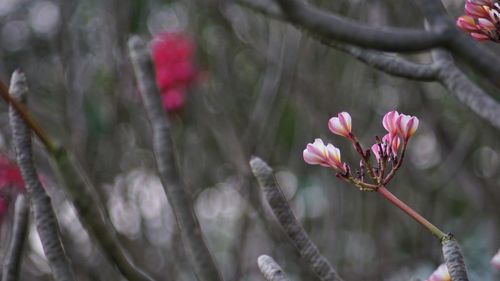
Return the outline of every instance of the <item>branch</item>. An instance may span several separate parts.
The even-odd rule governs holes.
[[[325,41],[321,40],[324,44],[332,47],[351,55],[362,62],[388,74],[413,80],[424,81],[429,82],[437,80],[438,68],[432,64],[421,64],[409,61],[397,56],[388,54],[378,51],[366,49],[350,45],[341,44],[331,41]]]
[[[262,255],[258,257],[258,265],[260,270],[264,276],[267,281],[289,281],[285,273],[280,266],[276,263],[272,257],[266,255]]]
[[[49,263],[56,281],[71,281],[76,280],[63,248],[61,241],[58,224],[52,207],[50,198],[39,181],[36,170],[33,163],[31,136],[31,131],[25,124],[22,118],[12,106],[9,106],[9,113],[18,164],[31,202],[36,226],[44,251]],[[12,97],[18,100],[25,101],[28,90],[25,75],[18,70],[13,73],[11,80],[11,86],[9,91]]]
[[[456,96],[457,99],[471,109],[476,114],[490,123],[491,125],[500,130],[500,119],[497,117],[500,116],[500,105],[497,101],[487,94],[478,86],[469,80],[465,74],[456,66],[450,54],[442,49],[437,49],[432,52],[435,62],[439,69],[438,76],[440,83],[447,89]]]
[[[72,202],[83,225],[101,248],[104,254],[111,262],[115,264],[122,275],[127,279],[131,281],[151,281],[154,279],[136,266],[117,238],[117,234],[106,211],[102,209],[103,204],[97,193],[96,188],[88,177],[86,173],[73,156],[73,155],[60,147],[59,152],[51,154],[51,163],[58,178]]]
[[[469,280],[467,275],[466,268],[459,244],[455,239],[452,234],[448,234],[442,241],[442,249],[446,265],[449,273],[451,277],[451,280],[456,281],[467,281]]]
[[[393,55],[389,55],[383,52],[361,48],[352,45],[342,44],[318,35],[313,35],[315,38],[324,44],[351,55],[360,61],[375,68],[391,75],[421,81],[435,81],[437,78],[437,68],[433,65],[415,63]],[[265,0],[238,0],[238,3],[246,7],[270,17],[281,21],[285,20],[285,15],[282,13],[280,8],[275,6],[273,2],[264,4]]]
[[[2,281],[14,281],[19,280],[19,271],[21,263],[23,250],[26,240],[29,217],[29,205],[25,196],[21,194],[17,196],[15,205],[14,222],[10,240],[6,255],[5,256],[3,266]]]
[[[148,48],[143,40],[137,36],[135,36],[129,39],[129,50],[144,106],[152,127],[153,135],[153,146],[155,158],[161,181],[170,204],[172,208],[184,242],[186,246],[194,268],[197,275],[200,280],[209,281],[218,281],[222,280],[222,276],[218,269],[214,260],[206,244],[197,218],[193,209],[193,205],[191,196],[184,185],[177,167],[173,141],[171,137],[169,121],[165,112],[161,105],[160,94],[155,81],[155,75],[152,64],[150,53]]]
[[[291,242],[296,248],[302,258],[306,261],[317,276],[323,281],[342,281],[342,279],[335,270],[329,263],[326,258],[322,256],[318,249],[310,239],[305,231],[295,217],[291,209],[274,177],[272,169],[262,160],[257,157],[252,157],[250,164],[253,174],[257,179],[262,190],[275,216]]]
[[[300,0],[277,0],[288,21],[303,28],[309,32],[329,39],[368,48],[386,51],[390,51],[407,52],[423,50],[443,45],[448,39],[447,34],[440,32],[400,28],[378,27],[371,27],[346,18],[325,12],[310,5]]]

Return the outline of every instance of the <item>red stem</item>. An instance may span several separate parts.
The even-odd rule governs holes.
[[[441,241],[447,235],[439,229],[430,222],[415,211],[398,198],[383,186],[379,186],[377,190],[380,194],[394,205],[399,208],[411,217],[420,224],[426,228],[436,237]]]

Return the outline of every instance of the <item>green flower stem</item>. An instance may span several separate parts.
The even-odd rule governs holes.
[[[383,197],[399,208],[428,230],[437,238],[442,241],[447,235],[435,226],[430,222],[415,211],[398,198],[383,186],[379,186],[377,190]]]

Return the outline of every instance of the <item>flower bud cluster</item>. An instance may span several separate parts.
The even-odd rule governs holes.
[[[309,143],[303,153],[303,157],[306,163],[314,165],[320,165],[324,167],[330,167],[339,171],[338,176],[354,183],[354,184],[363,188],[374,186],[369,184],[364,183],[364,170],[366,169],[373,180],[377,184],[386,184],[392,177],[401,164],[408,141],[418,128],[419,122],[417,117],[401,114],[396,111],[389,111],[383,118],[382,123],[383,127],[387,130],[387,134],[381,140],[376,136],[376,143],[371,146],[371,150],[377,162],[377,167],[373,168],[370,161],[370,151],[363,149],[355,136],[352,132],[352,119],[349,113],[345,112],[341,112],[335,117],[330,118],[328,125],[329,130],[335,134],[346,138],[353,143],[356,150],[361,157],[360,165],[360,169],[357,173],[357,177],[353,177],[350,173],[351,169],[347,164],[342,162],[340,150],[332,144],[326,144],[320,139],[316,139],[313,143]],[[385,178],[384,176],[385,168],[388,163],[392,164],[392,169]]]
[[[462,30],[469,33],[475,40],[482,41],[490,40],[496,42],[500,42],[500,3],[493,0],[467,0],[464,8],[465,14],[457,19],[456,25]]]

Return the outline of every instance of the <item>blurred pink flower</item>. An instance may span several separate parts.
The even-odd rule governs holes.
[[[0,155],[0,222],[2,221],[8,210],[9,202],[14,195],[25,191],[25,184],[22,177],[21,173],[17,165],[13,164],[6,156]]]
[[[495,255],[491,260],[491,264],[496,270],[500,270],[500,248],[497,253]]]
[[[416,117],[403,114],[400,114],[397,120],[397,124],[398,132],[405,142],[414,134],[418,127],[419,123],[419,119]]]
[[[338,113],[338,117],[331,117],[328,123],[328,126],[331,132],[338,135],[343,136],[347,138],[351,138],[351,132],[352,128],[351,121],[351,117],[349,113],[345,112]]]
[[[452,281],[447,269],[446,264],[441,264],[431,275],[426,281]]]
[[[490,40],[496,42],[500,42],[500,5],[498,2],[491,0],[467,0],[464,8],[465,14],[457,19],[456,25],[464,31],[469,33],[475,40],[482,41]]]
[[[345,165],[341,161],[341,157],[340,150],[336,147],[331,144],[325,145],[322,140],[318,138],[314,140],[316,142],[307,144],[306,148],[303,152],[303,157],[305,162],[312,165],[320,165],[324,167],[331,167],[336,169],[345,173],[347,171]]]
[[[20,171],[17,165],[11,163],[7,157],[0,155],[0,192],[3,193],[7,189],[15,188],[18,191],[24,191],[25,185]]]
[[[179,110],[185,105],[185,95],[187,90],[195,81],[197,77],[197,72],[193,63],[194,51],[194,44],[184,33],[166,33],[158,34],[152,41],[152,52],[153,60],[156,72],[156,80],[162,96],[162,102],[163,106],[167,112],[174,112]]]

